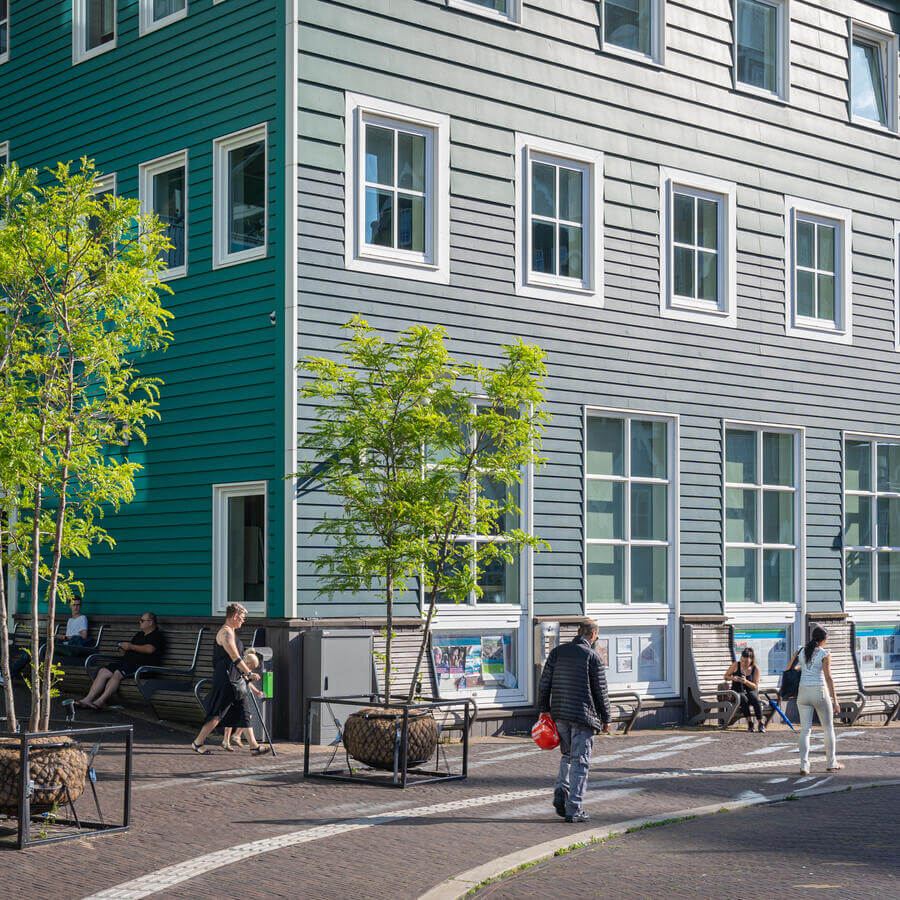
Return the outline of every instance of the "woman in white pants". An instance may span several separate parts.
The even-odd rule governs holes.
[[[794,656],[801,673],[797,702],[802,726],[799,741],[801,775],[808,776],[810,771],[809,750],[813,713],[817,712],[824,734],[828,773],[845,768],[837,761],[833,720],[833,715],[839,714],[840,710],[830,669],[830,651],[824,649],[827,639],[827,631],[819,625],[813,629],[810,641]]]

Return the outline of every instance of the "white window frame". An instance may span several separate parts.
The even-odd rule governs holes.
[[[262,123],[215,139],[213,143],[213,269],[221,268],[267,257],[268,252],[269,222],[270,209],[268,193],[269,189],[269,151],[267,123]],[[235,252],[228,252],[228,237],[230,230],[228,219],[229,176],[228,154],[233,150],[260,141],[264,141],[265,165],[265,184],[264,188],[265,206],[264,220],[265,238],[263,245]]]
[[[651,52],[646,54],[609,42],[605,39],[605,21],[607,0],[600,0],[600,47],[603,52],[618,55],[629,60],[652,64],[661,67],[665,65],[666,36],[666,0],[650,0],[652,8],[651,13],[652,20],[651,31]]]
[[[735,90],[769,100],[779,100],[785,103],[790,101],[791,45],[791,15],[790,0],[759,0],[759,2],[776,8],[778,13],[778,35],[776,69],[776,90],[772,92],[739,80],[738,73],[737,0],[732,0],[733,57],[732,76]]]
[[[604,253],[603,230],[603,152],[520,133],[516,133],[515,230],[516,290],[517,295],[589,306],[603,306]],[[531,271],[531,230],[530,225],[531,165],[532,159],[580,169],[583,173],[583,276],[581,280]]]
[[[736,183],[664,167],[660,167],[660,312],[663,317],[733,327],[737,326],[736,252]],[[673,289],[674,267],[674,230],[673,221],[674,195],[675,191],[718,202],[718,266],[719,300],[717,305],[698,299],[675,296]]]
[[[188,15],[189,0],[185,0],[185,5],[183,9],[158,19],[154,19],[153,14],[153,4],[154,0],[140,0],[139,29],[140,36],[143,36],[182,19]]]
[[[507,12],[503,13],[494,9],[484,6],[472,0],[446,0],[447,6],[470,14],[482,16],[488,19],[505,23],[518,24],[522,22],[522,0],[507,0]]]
[[[786,335],[852,345],[852,241],[852,210],[818,203],[800,198],[785,196],[785,317]],[[837,247],[835,272],[836,278],[835,301],[837,322],[827,322],[796,314],[796,274],[794,261],[796,253],[796,222],[798,218],[835,226]]]
[[[105,174],[101,177],[95,178],[94,185],[94,194],[97,195],[108,192],[112,192],[113,196],[117,195],[117,173],[114,172]]]
[[[5,156],[6,162],[5,164],[7,165],[11,162],[10,151],[10,145],[8,141],[0,141],[0,156]]]
[[[113,40],[90,50],[86,48],[87,36],[87,0],[72,0],[72,56],[73,66],[116,48],[118,40],[118,0],[114,3]]]
[[[224,613],[227,603],[227,575],[228,533],[227,524],[228,500],[233,497],[262,496],[266,499],[263,521],[264,525],[263,545],[264,551],[264,598],[262,602],[245,604],[249,613],[266,614],[269,584],[268,573],[268,542],[269,534],[268,511],[268,483],[264,481],[252,481],[250,482],[222,483],[212,485],[212,614]]]
[[[894,349],[900,351],[900,220],[894,220],[893,225],[894,271]]]
[[[849,23],[848,48],[848,109],[850,121],[854,124],[887,133],[898,134],[898,93],[900,86],[898,79],[898,50],[900,43],[899,35],[851,19]],[[884,81],[886,123],[878,122],[855,114],[853,110],[853,44],[856,39],[876,46],[879,50]]]
[[[154,176],[179,168],[184,167],[184,203],[185,207],[184,228],[184,265],[160,271],[159,279],[165,281],[187,276],[188,270],[189,230],[188,153],[187,148],[141,164],[139,165],[139,192],[141,207],[144,214],[153,213],[153,180]]]
[[[449,136],[450,130],[450,116],[355,93],[347,92],[345,99],[345,269],[444,284],[450,283],[449,237],[450,225],[449,181],[450,175]],[[389,247],[375,247],[364,243],[364,201],[365,151],[364,126],[369,122],[393,129],[408,127],[426,135],[428,149],[426,163],[426,230],[424,255]]]
[[[721,435],[722,457],[721,544],[722,588],[723,609],[729,617],[759,623],[786,621],[795,623],[801,630],[794,633],[802,634],[802,613],[805,609],[806,579],[806,531],[805,452],[805,427],[733,420],[723,420]],[[794,601],[789,603],[768,603],[763,601],[763,567],[764,549],[793,549],[795,554],[794,575]],[[794,487],[764,485],[762,481],[763,454],[761,434],[765,432],[793,435],[794,441]],[[730,542],[727,538],[727,513],[726,492],[728,488],[744,488],[758,491],[756,517],[760,541],[756,543]],[[777,545],[763,541],[763,493],[767,490],[782,492],[791,491],[794,495],[794,545]],[[742,484],[728,481],[726,466],[726,438],[728,430],[752,431],[757,433],[757,484]],[[733,547],[758,550],[756,584],[758,601],[729,602],[727,598],[727,549]]]
[[[0,23],[5,24],[6,28],[6,50],[0,54],[0,64],[6,63],[9,59],[10,47],[10,41],[11,31],[10,26],[11,6],[14,0],[7,0],[6,17],[0,21]]]
[[[879,443],[900,444],[900,434],[891,434],[868,432],[844,431],[841,436],[841,544],[842,548],[841,571],[842,598],[845,611],[852,614],[855,622],[873,617],[879,621],[891,613],[900,616],[900,600],[883,602],[878,599],[878,551],[892,549],[886,546],[882,548],[876,543],[861,549],[873,552],[872,583],[872,601],[848,601],[846,583],[846,556],[848,549],[846,542],[846,498],[848,494],[867,496],[872,497],[872,540],[877,543],[877,498],[881,496],[900,497],[900,493],[877,490],[877,447]],[[846,487],[846,441],[867,441],[872,443],[870,462],[872,466],[871,476],[872,486],[869,491],[848,491]],[[850,549],[858,547],[854,544]]]

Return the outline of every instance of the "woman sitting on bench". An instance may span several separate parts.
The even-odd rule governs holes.
[[[760,678],[760,671],[755,662],[755,654],[752,648],[746,647],[743,651],[739,660],[731,664],[724,675],[724,680],[731,680],[732,688],[739,696],[742,715],[747,719],[749,731],[753,732],[754,728],[751,716],[751,706],[758,722],[758,733],[766,732],[758,690]]]

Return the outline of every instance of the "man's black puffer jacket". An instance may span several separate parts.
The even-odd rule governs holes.
[[[572,641],[554,648],[551,652],[543,671],[539,687],[539,713],[549,712],[554,720],[565,720],[598,730],[610,720],[610,707],[604,666],[598,654],[594,651],[586,638],[577,637]]]

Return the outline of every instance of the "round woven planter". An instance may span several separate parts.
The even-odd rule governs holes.
[[[403,709],[399,707],[371,707],[361,709],[351,714],[346,721],[343,733],[343,742],[350,756],[373,767],[393,771],[395,744],[402,731]],[[420,765],[430,759],[436,750],[438,739],[438,726],[431,711],[410,709],[408,713],[408,767]]]
[[[30,778],[37,785],[31,799],[31,809],[32,813],[50,810],[54,804],[66,802],[67,798],[64,786],[68,787],[69,796],[73,802],[82,794],[86,786],[88,755],[71,737],[50,737],[37,738],[29,744]],[[12,816],[18,813],[20,774],[20,744],[16,739],[0,738],[0,813]],[[40,789],[40,785],[56,786],[52,789]]]

